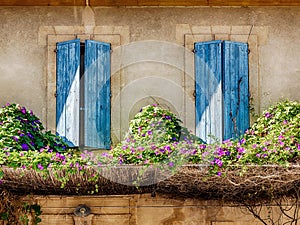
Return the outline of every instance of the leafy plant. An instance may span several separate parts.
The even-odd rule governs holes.
[[[130,121],[129,128],[129,135],[136,139],[150,139],[156,142],[173,141],[178,141],[180,137],[181,131],[181,127],[179,123],[181,122],[176,116],[176,115],[169,111],[159,107],[155,105],[149,105],[144,107],[143,107],[139,113],[135,115],[135,117]],[[155,135],[152,133],[155,132]]]
[[[221,170],[229,166],[254,164],[258,165],[267,164],[271,164],[288,165],[291,161],[299,156],[300,150],[300,103],[298,102],[285,100],[278,103],[263,112],[262,114],[252,126],[249,130],[247,130],[240,140],[226,140],[220,145],[216,146],[213,155],[213,159],[211,162],[211,171],[221,176]]]
[[[180,120],[171,112],[165,109],[158,107],[155,105],[149,105],[142,108],[140,112],[130,121],[128,134],[122,142],[113,149],[111,153],[113,158],[117,160],[118,163],[123,164],[142,164],[146,165],[160,163],[168,163],[171,167],[180,162],[187,161],[186,158],[191,154],[194,158],[201,158],[201,154],[196,156],[198,145],[203,144],[203,141],[194,135],[193,135],[180,125]]]
[[[66,143],[63,142],[61,138],[53,134],[49,131],[45,131],[43,126],[39,119],[35,116],[31,110],[29,111],[24,107],[17,104],[8,104],[1,108],[0,109],[0,149],[12,151],[18,151],[39,150],[43,148],[50,150],[48,151],[63,152],[68,147]]]
[[[248,149],[243,160],[246,163],[254,163],[258,164],[275,163],[286,165],[291,159],[296,157],[299,155],[300,145],[300,103],[293,101],[289,101],[282,101],[266,110],[262,114],[249,130],[245,133],[244,137],[245,141],[244,146]]]

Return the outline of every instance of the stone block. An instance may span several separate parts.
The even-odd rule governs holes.
[[[231,26],[211,26],[212,32],[214,34],[230,34],[231,30]]]
[[[251,25],[247,25],[245,26],[232,26],[231,29],[231,34],[241,34],[239,35],[249,34],[252,26]]]
[[[229,35],[227,34],[214,34],[214,39],[217,40],[230,40]]]

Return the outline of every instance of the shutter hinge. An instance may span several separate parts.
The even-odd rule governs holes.
[[[247,53],[250,54],[251,51],[250,50],[249,48]]]
[[[57,47],[56,49],[55,47],[54,52],[57,53],[58,51]]]
[[[56,99],[57,95],[57,91],[55,91],[54,96]]]
[[[196,49],[193,49],[192,52],[195,53],[197,52]]]

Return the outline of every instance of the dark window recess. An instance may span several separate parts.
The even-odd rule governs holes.
[[[80,43],[80,98],[79,105],[80,103],[79,120],[79,146],[80,148],[84,148],[84,108],[85,110],[84,105],[85,107],[84,100],[85,96],[84,95],[84,75],[85,67],[84,69],[85,47],[85,43]]]

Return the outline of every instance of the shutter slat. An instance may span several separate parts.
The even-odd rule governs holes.
[[[56,79],[56,132],[68,142],[70,146],[79,146],[79,76],[80,54],[80,39],[57,43],[57,49],[56,66],[57,66]]]
[[[248,76],[248,45],[244,43],[233,42],[229,41],[224,41],[223,46],[223,82],[224,114],[224,139],[236,138],[243,134],[249,126],[249,99]]]
[[[213,41],[209,42],[197,43],[195,45],[195,62],[196,100],[195,98],[196,106],[196,135],[208,143],[214,142],[214,139],[223,140],[222,133],[222,96],[221,79],[222,75],[221,48],[221,41]]]
[[[84,100],[85,104],[84,119],[84,134],[85,146],[92,148],[110,149],[110,44],[106,43],[87,40],[85,50],[85,72],[84,77],[85,87]]]

